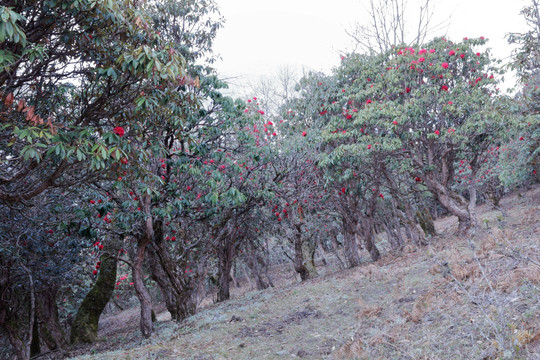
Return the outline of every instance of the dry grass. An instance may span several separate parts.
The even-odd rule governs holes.
[[[540,359],[540,267],[534,263],[540,261],[540,186],[521,197],[516,194],[503,199],[502,203],[510,216],[500,219],[500,213],[482,205],[477,213],[488,225],[471,239],[456,237],[457,222],[455,218],[440,219],[435,223],[440,234],[424,249],[411,248],[399,256],[387,255],[376,264],[366,264],[358,268],[337,272],[337,267],[321,268],[322,277],[302,283],[296,282],[289,266],[274,268],[272,272],[278,280],[278,287],[263,291],[251,291],[245,286],[234,290],[234,300],[214,306],[210,300],[205,308],[182,324],[161,322],[155,336],[148,340],[127,336],[124,345],[106,338],[99,346],[99,351],[108,345],[113,351],[84,356],[80,359],[287,359],[291,358],[330,359]],[[230,322],[232,315],[243,320]]]

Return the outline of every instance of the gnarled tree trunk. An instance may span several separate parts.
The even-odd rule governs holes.
[[[301,281],[305,281],[305,280],[309,279],[310,275],[308,270],[305,265],[303,247],[303,241],[300,234],[297,234],[294,239],[294,268],[296,272],[300,275]]]
[[[453,215],[457,217],[459,222],[459,232],[464,234],[478,226],[478,220],[476,214],[476,184],[475,176],[471,176],[471,184],[469,188],[469,192],[470,198],[468,202],[465,198],[460,195],[453,192],[438,182],[432,177],[426,177],[425,182],[428,188],[434,195],[441,205]]]
[[[30,359],[31,353],[31,346],[34,332],[35,310],[35,289],[33,277],[30,271],[26,266],[21,264],[21,267],[28,276],[29,284],[28,294],[29,296],[28,303],[29,307],[28,318],[28,327],[25,336],[21,333],[25,326],[20,326],[16,314],[10,309],[8,303],[7,305],[0,296],[0,324],[8,334],[9,340],[16,354],[17,360],[26,360]],[[6,284],[6,277],[2,277],[0,284],[0,290],[2,290]]]
[[[198,282],[202,281],[202,277],[198,273],[193,276],[185,274],[179,263],[173,259],[164,241],[163,228],[163,224],[161,220],[154,221],[154,251],[151,255],[152,267],[152,275],[156,280],[166,298],[166,305],[173,319],[177,321],[181,321],[196,312],[197,302],[197,298]]]
[[[117,271],[117,265],[116,258],[107,255],[103,255],[100,260],[101,261],[99,273],[96,282],[84,299],[78,310],[73,322],[70,339],[72,344],[85,343],[91,343],[97,340],[98,323],[101,314],[107,304],[113,293],[115,286]]]
[[[150,294],[144,283],[142,272],[146,248],[149,243],[148,238],[144,237],[137,240],[137,248],[136,257],[132,269],[132,274],[136,295],[140,303],[141,318],[140,319],[140,328],[142,335],[146,338],[150,337],[153,331],[152,312],[152,307]]]
[[[344,254],[348,267],[351,268],[356,267],[360,265],[360,258],[358,252],[358,245],[354,228],[351,225],[347,224],[345,218],[343,221],[344,250]]]
[[[56,300],[57,290],[57,286],[50,286],[39,291],[36,301],[36,311],[37,327],[39,338],[42,340],[49,351],[61,349],[65,348],[66,344],[66,336],[60,324],[59,319],[58,308]]]

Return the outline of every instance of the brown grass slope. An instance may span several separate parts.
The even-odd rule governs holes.
[[[101,341],[81,359],[286,359],[295,358],[318,359],[540,359],[540,186],[527,192],[506,197],[502,203],[510,213],[506,219],[486,205],[479,210],[482,227],[473,238],[456,237],[457,224],[454,218],[439,219],[436,224],[439,235],[425,248],[408,250],[399,254],[387,254],[376,264],[367,263],[359,268],[338,272],[323,268],[321,277],[303,283],[287,280],[285,273],[288,269],[281,269],[282,285],[269,290],[246,292],[225,303],[208,306],[182,324],[163,321],[158,323],[155,336],[143,341],[137,331],[137,309],[120,315],[122,320],[106,319],[102,322]]]

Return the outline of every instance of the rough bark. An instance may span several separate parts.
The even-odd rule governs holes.
[[[309,278],[313,278],[319,275],[316,268],[315,259],[315,253],[317,248],[317,244],[313,241],[305,241],[302,243],[302,247],[304,262],[305,266],[309,273]]]
[[[435,196],[441,205],[453,215],[457,217],[459,222],[459,232],[463,234],[477,227],[478,223],[476,215],[476,186],[471,184],[469,191],[470,199],[468,203],[461,195],[454,193],[449,189],[432,178],[426,177],[425,182],[428,188]],[[475,177],[471,175],[471,182],[476,182]]]
[[[202,277],[197,276],[193,277],[187,277],[177,263],[171,256],[165,243],[163,237],[163,224],[161,220],[158,220],[153,223],[154,235],[154,249],[156,257],[153,261],[153,273],[159,281],[158,284],[162,290],[169,297],[167,307],[170,312],[173,319],[177,321],[181,321],[196,312],[197,302],[197,290],[196,281],[202,281]]]
[[[66,346],[66,337],[59,320],[58,307],[56,302],[57,288],[56,286],[50,286],[39,291],[38,294],[36,308],[36,317],[38,321],[38,331],[39,337],[43,342],[49,351],[64,349]]]
[[[217,302],[222,302],[230,299],[230,272],[232,265],[227,259],[220,259],[219,266],[218,281],[218,285]]]
[[[226,236],[223,240],[224,241],[223,245],[221,249],[218,253],[219,260],[218,265],[218,285],[217,302],[225,301],[230,299],[230,273],[232,268],[234,257],[234,245],[232,240],[230,236]]]
[[[363,237],[366,249],[370,254],[373,261],[377,261],[380,257],[380,253],[377,247],[374,242],[373,233],[373,225],[371,219],[364,219],[363,232]]]
[[[345,269],[345,265],[343,261],[339,255],[339,251],[340,245],[337,239],[337,235],[335,233],[333,237],[332,235],[332,248],[331,250],[338,260],[338,265],[340,270],[341,270]]]
[[[271,286],[265,280],[262,273],[265,266],[264,260],[253,243],[251,242],[248,255],[246,262],[250,270],[252,276],[255,280],[257,290],[263,290]],[[247,278],[251,288],[251,281],[248,276]]]
[[[8,334],[9,341],[14,349],[16,356],[18,360],[26,360],[30,359],[31,353],[31,346],[33,337],[35,316],[35,290],[33,277],[29,269],[25,265],[20,265],[28,277],[29,283],[29,289],[28,293],[29,297],[28,328],[27,333],[25,337],[21,336],[20,331],[20,326],[17,322],[16,318],[11,316],[9,309],[3,309],[3,304],[0,300],[0,322]],[[7,315],[10,318],[6,318]]]
[[[405,214],[406,220],[405,227],[409,235],[412,242],[417,245],[423,245],[421,246],[427,245],[425,238],[422,234],[417,227],[416,217],[415,219],[412,207],[409,202],[405,200],[403,206]]]
[[[140,322],[140,329],[143,337],[148,338],[150,337],[153,331],[152,312],[152,307],[150,294],[144,283],[142,271],[146,248],[150,241],[145,237],[137,240],[137,247],[136,258],[132,268],[132,274],[136,295],[140,303],[140,309],[141,313]]]
[[[86,343],[91,343],[97,340],[98,323],[101,314],[107,304],[113,293],[115,286],[117,272],[116,271],[117,264],[115,258],[105,255],[100,258],[101,263],[98,277],[93,287],[88,293],[80,306],[74,319],[70,338],[71,344]]]
[[[179,316],[175,303],[176,301],[173,290],[169,282],[166,274],[161,265],[159,261],[158,255],[153,251],[149,251],[150,266],[152,272],[151,277],[158,285],[161,291],[167,309],[171,315],[172,320],[177,320]]]
[[[348,225],[344,224],[343,230],[344,242],[344,254],[348,267],[351,268],[356,267],[360,265],[360,260],[358,252],[358,245],[355,233],[352,227]]]
[[[296,272],[300,275],[301,281],[304,281],[310,278],[310,274],[305,264],[303,248],[303,240],[301,236],[301,226],[297,225],[296,233],[294,239],[294,268]]]

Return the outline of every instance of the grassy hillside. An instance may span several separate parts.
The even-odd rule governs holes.
[[[338,271],[331,266],[321,269],[321,277],[302,283],[296,282],[287,266],[277,269],[274,276],[281,278],[281,285],[265,291],[238,292],[232,301],[203,307],[199,313],[182,324],[167,321],[165,312],[161,314],[156,333],[150,340],[142,340],[138,332],[137,308],[101,321],[101,340],[93,348],[77,348],[72,354],[82,354],[76,359],[284,359],[295,358],[318,359],[540,359],[540,186],[527,192],[506,197],[501,204],[509,211],[506,218],[486,205],[479,208],[482,227],[472,239],[456,237],[457,221],[451,217],[438,220],[436,225],[439,235],[431,240],[430,245],[421,249],[408,249],[398,254],[386,253],[377,264],[367,262],[357,269]]]

